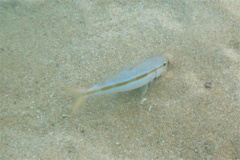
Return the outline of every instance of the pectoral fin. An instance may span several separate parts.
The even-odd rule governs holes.
[[[141,95],[144,96],[146,93],[148,89],[148,85],[150,84],[147,84],[145,85],[140,88]]]

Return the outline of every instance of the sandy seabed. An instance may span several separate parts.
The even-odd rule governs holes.
[[[117,1],[99,0],[95,1],[75,0],[68,1],[60,0],[0,0],[0,68],[1,73],[0,90],[0,159],[93,159],[106,160],[136,159],[153,160],[200,159],[233,160],[240,159],[240,30],[240,0],[215,0],[209,1],[201,0],[197,1],[187,0],[132,1],[122,0]],[[79,111],[72,114],[70,109],[75,99],[63,91],[63,87],[88,87],[97,83],[114,73],[142,59],[155,55],[163,55],[169,59],[171,65],[165,75],[156,80],[143,98],[138,90],[114,95],[93,97],[84,104]]]

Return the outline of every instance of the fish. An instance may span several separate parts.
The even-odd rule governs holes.
[[[74,105],[73,106],[73,111],[77,110],[81,105],[84,101],[90,97],[100,95],[112,94],[121,92],[125,92],[133,90],[140,88],[141,91],[143,95],[147,92],[149,84],[151,84],[154,80],[155,79],[164,74],[169,64],[169,62],[167,58],[163,56],[152,56],[154,57],[150,57],[143,60],[138,63],[126,68],[119,72],[114,74],[109,78],[99,83],[98,83],[87,89],[75,88],[67,88],[66,90],[72,94],[78,97]]]

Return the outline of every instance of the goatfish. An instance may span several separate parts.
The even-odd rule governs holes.
[[[130,91],[135,89],[140,88],[142,93],[145,94],[147,91],[149,84],[153,82],[153,80],[157,78],[165,72],[169,64],[168,59],[162,56],[155,56],[146,59],[117,73],[113,75],[109,78],[87,89],[68,88],[67,91],[73,94],[78,97],[73,107],[73,111],[79,108],[80,106],[87,98],[98,95],[112,94],[122,92]]]

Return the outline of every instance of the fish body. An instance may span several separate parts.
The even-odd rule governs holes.
[[[142,92],[146,92],[148,87],[147,87],[149,83],[150,83],[156,78],[157,78],[164,73],[168,66],[168,59],[162,56],[155,56],[146,59],[117,73],[113,75],[109,78],[93,86],[86,90],[82,90],[74,89],[75,92],[79,92],[81,96],[80,95],[81,98],[77,101],[77,105],[81,104],[83,100],[89,97],[98,95],[111,94],[115,93],[128,91],[133,90],[139,88],[144,88]]]

